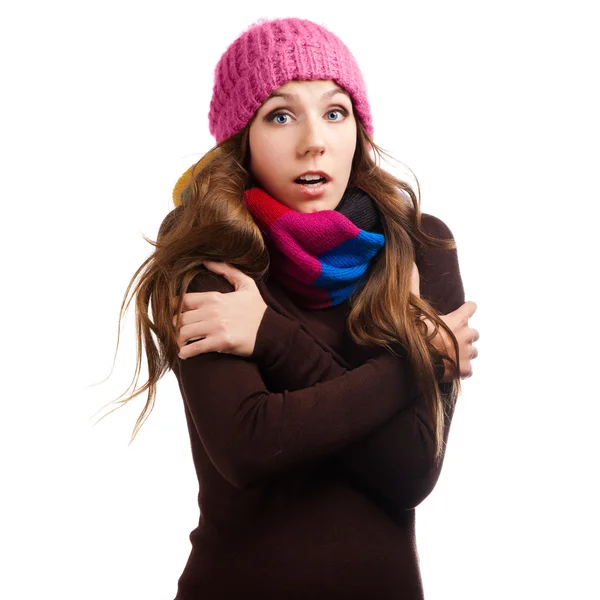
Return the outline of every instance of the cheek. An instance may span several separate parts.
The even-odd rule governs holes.
[[[354,157],[356,146],[356,138],[350,137],[347,141],[342,150],[344,159],[343,159],[345,166],[347,172],[350,173],[352,166],[352,162]]]
[[[251,143],[250,152],[250,167],[255,176],[260,178],[267,170],[266,166],[269,162],[268,146],[264,144],[259,140],[255,140],[253,145]]]
[[[279,194],[279,186],[285,177],[282,171],[283,165],[281,148],[276,144],[272,138],[268,139],[256,139],[254,144],[250,150],[250,170],[260,185],[273,195]]]
[[[339,140],[339,146],[340,154],[346,158],[350,157],[350,161],[354,155],[357,143],[357,135],[356,128],[352,127],[345,130]]]
[[[267,166],[275,157],[280,156],[280,150],[276,139],[272,138],[274,136],[268,137],[257,134],[255,137],[250,139],[250,149],[251,163],[255,164],[258,169],[265,170]]]

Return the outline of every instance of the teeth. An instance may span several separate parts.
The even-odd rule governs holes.
[[[303,176],[298,178],[298,179],[303,180],[310,181],[322,179],[322,176],[314,174],[308,174]]]

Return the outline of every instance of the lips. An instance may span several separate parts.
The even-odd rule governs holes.
[[[328,182],[332,179],[327,173],[323,171],[311,170],[312,171],[307,171],[301,174],[294,179],[294,182],[297,183],[306,184],[306,181],[301,180],[302,177],[307,176],[315,176],[310,178],[315,181],[319,181],[315,178],[318,177],[322,180],[320,181]]]
[[[305,198],[319,198],[328,190],[330,185],[331,185],[329,181],[323,181],[322,179],[315,183],[311,184],[303,183],[297,184],[297,188],[300,192]]]

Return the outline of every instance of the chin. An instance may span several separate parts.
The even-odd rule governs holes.
[[[306,199],[299,202],[295,202],[293,207],[297,212],[306,213],[313,213],[328,210],[335,210],[341,201],[341,196],[338,200],[333,200],[330,198]]]
[[[334,200],[331,197],[327,198],[328,194],[324,194],[325,197],[315,198],[316,199],[294,197],[290,194],[291,197],[286,197],[286,194],[282,192],[280,195],[270,194],[277,199],[283,204],[300,213],[313,213],[325,210],[334,210],[339,204],[341,200],[341,196]]]
[[[313,201],[299,206],[294,209],[297,211],[303,213],[311,213],[320,212],[324,210],[334,210],[335,206],[331,205],[331,203],[326,203],[317,201]]]

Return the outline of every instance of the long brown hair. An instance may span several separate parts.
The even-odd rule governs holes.
[[[135,295],[137,346],[136,370],[132,382],[125,392],[114,401],[118,408],[148,390],[147,401],[136,422],[130,444],[153,409],[158,381],[179,360],[173,316],[181,313],[184,292],[195,275],[204,268],[201,263],[206,260],[228,262],[256,280],[262,280],[268,272],[269,258],[262,234],[244,203],[243,191],[255,184],[249,168],[249,123],[242,131],[216,145],[194,166],[183,203],[170,212],[162,223],[156,242],[144,237],[155,249],[136,271],[126,290],[119,316],[119,333],[123,316]],[[355,343],[368,346],[382,346],[392,352],[400,345],[409,362],[419,389],[426,399],[435,428],[435,462],[440,461],[443,453],[444,406],[455,401],[460,391],[460,380],[456,378],[442,395],[435,380],[433,359],[441,357],[430,342],[440,327],[448,333],[458,357],[458,345],[454,336],[429,303],[411,293],[411,277],[416,244],[439,249],[454,249],[455,241],[433,238],[421,230],[420,198],[408,184],[379,167],[370,150],[380,159],[385,152],[377,146],[357,119],[357,145],[348,186],[361,189],[372,197],[381,214],[386,244],[372,266],[364,283],[350,298],[349,331]],[[148,365],[148,381],[137,390],[142,360],[142,336]],[[434,331],[428,336],[424,316],[434,324]],[[457,371],[457,363],[448,356],[444,356]],[[131,394],[122,400],[131,388]]]

